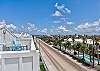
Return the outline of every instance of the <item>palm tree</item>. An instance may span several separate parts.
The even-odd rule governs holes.
[[[78,51],[78,58],[79,56],[79,50],[81,46],[81,43],[78,42],[76,46],[76,50]]]
[[[61,51],[62,40],[58,40],[57,43],[59,46]]]
[[[86,50],[84,49],[88,49],[87,42],[87,35],[84,34],[83,39],[83,44],[81,49]],[[82,51],[83,53],[83,60],[84,58],[84,51]],[[86,44],[86,45],[85,46],[85,44]]]
[[[66,52],[67,45],[66,41],[64,44],[63,42],[63,45],[65,49]]]
[[[75,37],[73,35],[72,39],[73,45],[75,41]]]
[[[98,66],[100,64],[99,61],[99,53],[98,55],[99,51],[97,50],[96,50],[98,61]]]
[[[77,47],[76,46],[78,45],[74,44],[73,43],[72,48],[74,51],[74,55],[78,54],[77,53],[76,51]]]
[[[54,40],[53,42],[53,46],[57,46],[57,40]]]
[[[74,49],[74,56],[76,54],[75,50],[75,46],[76,47],[74,43],[75,41],[75,37],[73,35],[72,40],[73,44],[72,48]]]
[[[86,46],[88,47],[87,40],[87,35],[85,35]]]
[[[99,54],[97,53],[99,53],[98,49],[99,47],[99,43],[97,43],[97,39],[95,44],[96,46],[96,52],[98,60],[98,66],[99,64]]]
[[[84,58],[85,48],[86,50],[87,46],[83,44],[80,48],[81,52],[82,50],[83,56],[82,60],[86,60]]]
[[[86,38],[85,33],[83,37],[82,36],[83,41],[83,44],[85,44]]]
[[[68,49],[71,50],[71,44],[68,40],[66,43]]]
[[[94,69],[94,59],[95,53],[94,55],[95,49],[94,50],[95,46],[95,42],[94,44],[95,40],[95,35],[92,36],[93,44],[93,49],[92,53],[93,57],[93,66],[92,66]]]
[[[93,46],[91,45],[89,45],[88,49],[90,58],[90,62],[92,62],[91,57],[92,54],[92,50]]]

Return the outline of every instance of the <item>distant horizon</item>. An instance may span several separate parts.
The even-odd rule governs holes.
[[[38,35],[36,35],[32,34],[35,36],[60,36],[58,35],[63,36],[67,36],[72,35],[70,36],[75,35],[75,34],[62,34],[64,35],[59,34],[51,35],[53,34],[45,35],[47,34],[43,35],[44,34]],[[100,34],[98,35],[99,34],[95,35],[97,34],[93,35],[82,34],[76,34],[77,36],[79,35],[84,36],[84,35],[91,36],[100,36]]]
[[[96,0],[74,0],[76,1],[70,0],[36,0],[0,0],[0,26],[5,25],[6,25],[9,30],[19,33],[24,32],[22,33],[27,33],[31,35],[33,34],[34,35],[58,35],[56,34],[64,35],[79,34],[96,35],[100,35],[100,0],[94,1]]]

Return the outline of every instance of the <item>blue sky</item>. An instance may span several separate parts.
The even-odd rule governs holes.
[[[76,34],[74,33],[81,34],[100,34],[100,28],[99,30],[100,24],[100,19],[99,21],[100,15],[100,0],[0,0],[0,20],[6,20],[7,24],[9,27],[10,28],[20,30],[20,32],[24,32],[24,31],[33,34]],[[12,28],[15,26],[16,26],[16,28]],[[21,27],[21,31],[20,29]],[[22,30],[23,28],[23,31]]]

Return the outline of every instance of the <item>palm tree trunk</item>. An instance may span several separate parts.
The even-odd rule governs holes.
[[[99,64],[99,54],[97,54],[98,58],[98,66]]]
[[[60,47],[60,52],[61,50],[61,45],[59,45]]]
[[[65,50],[66,52],[66,48],[65,46]]]
[[[94,46],[93,49],[93,66],[92,66],[94,69]]]
[[[91,59],[91,53],[90,56],[90,62],[92,62]]]
[[[79,56],[79,49],[78,51],[78,58]]]
[[[95,42],[94,44],[95,38],[94,34],[93,36],[93,54],[92,52],[93,58],[93,66],[92,66],[94,69],[94,48]]]
[[[83,52],[83,60],[84,58],[84,50]]]
[[[92,62],[91,57],[91,51],[89,51],[90,61],[91,62]]]
[[[74,50],[74,56],[75,54],[75,48]]]

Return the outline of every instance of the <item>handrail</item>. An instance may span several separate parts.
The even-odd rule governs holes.
[[[41,54],[40,52],[41,60],[42,58],[42,63],[43,63],[46,70],[46,71],[50,71],[49,70]]]
[[[46,70],[46,71],[50,71],[49,70],[41,54],[40,50],[39,49],[39,53],[43,63]],[[37,44],[36,43],[35,41],[34,43],[36,48],[38,48]]]

